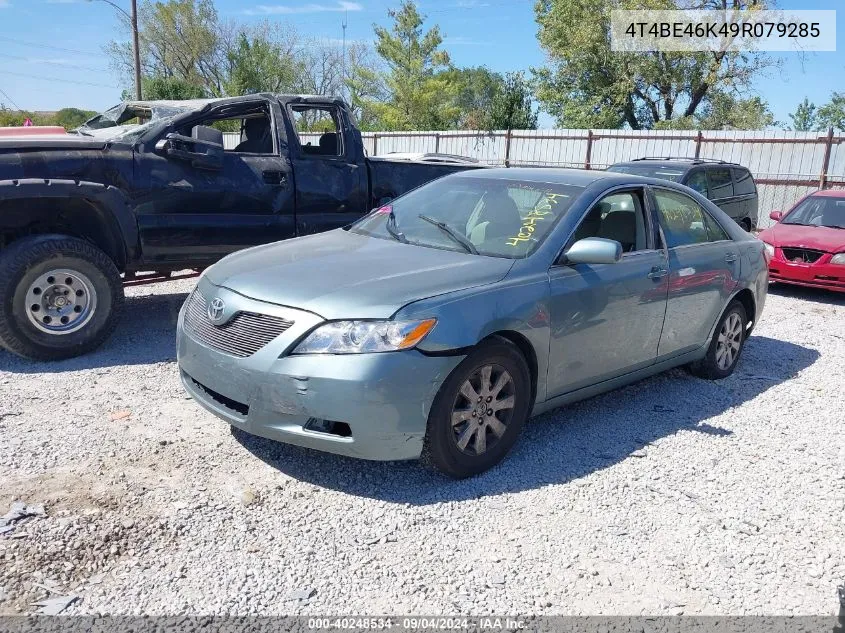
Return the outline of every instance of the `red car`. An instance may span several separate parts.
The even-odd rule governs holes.
[[[759,237],[766,245],[770,261],[769,266],[770,280],[785,283],[845,292],[845,190],[825,190],[816,192],[804,198],[785,214],[774,210],[769,216],[778,223],[760,233]]]

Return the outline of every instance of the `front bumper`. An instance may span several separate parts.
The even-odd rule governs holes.
[[[826,254],[814,263],[800,263],[788,261],[784,256],[780,248],[776,248],[775,256],[769,263],[770,280],[778,282],[808,287],[821,288],[845,293],[845,266],[829,263],[832,255]]]
[[[421,452],[429,411],[441,384],[464,356],[427,356],[415,350],[390,353],[343,355],[285,355],[303,335],[321,321],[316,315],[229,295],[226,300],[241,301],[240,309],[272,314],[280,310],[295,324],[250,357],[238,358],[213,348],[196,339],[184,325],[184,306],[180,313],[177,338],[177,356],[182,382],[188,392],[201,406],[233,426],[252,434],[287,443],[333,453],[372,460],[397,460],[418,458]],[[352,433],[346,437],[305,427],[314,419],[346,423]],[[200,284],[200,290],[226,293],[205,281]]]

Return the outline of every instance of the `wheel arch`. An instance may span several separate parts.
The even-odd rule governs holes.
[[[538,386],[538,374],[539,372],[536,351],[528,339],[520,333],[512,330],[500,330],[490,334],[478,344],[488,340],[503,339],[516,347],[524,358],[528,367],[531,386],[531,394],[530,401],[532,405],[536,402]]]
[[[756,324],[756,301],[753,292],[748,288],[743,288],[736,293],[731,297],[731,301],[737,300],[742,304],[745,310],[748,323],[747,333],[750,334]],[[729,300],[728,305],[731,304]]]
[[[79,181],[20,180],[16,181],[0,181],[0,246],[5,246],[24,236],[44,234],[61,234],[84,239],[95,245],[112,259],[119,270],[124,270],[128,262],[137,256],[137,225],[124,195],[114,187]]]

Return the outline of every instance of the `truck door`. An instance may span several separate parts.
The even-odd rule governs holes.
[[[136,207],[144,261],[151,264],[206,264],[242,248],[295,236],[294,189],[290,163],[285,153],[283,117],[279,105],[265,99],[224,104],[197,117],[181,121],[176,129],[166,130],[189,136],[195,125],[212,126],[224,132],[226,150],[221,170],[211,170],[193,167],[190,163],[154,151],[154,143],[146,144],[136,153],[136,178],[140,192]]]
[[[290,142],[289,147],[294,173],[297,234],[302,235],[324,231],[344,226],[369,211],[368,178],[361,138],[344,109],[337,102],[308,100],[288,102],[287,109]]]

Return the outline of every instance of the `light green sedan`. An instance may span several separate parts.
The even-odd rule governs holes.
[[[206,271],[179,314],[178,359],[184,387],[206,410],[248,433],[328,452],[375,460],[420,459],[453,477],[471,476],[492,467],[510,451],[528,417],[681,365],[708,379],[722,378],[734,372],[745,341],[764,308],[768,278],[765,247],[706,199],[682,185],[624,174],[558,169],[477,169],[443,177],[392,201],[343,229],[253,248],[229,256]]]

